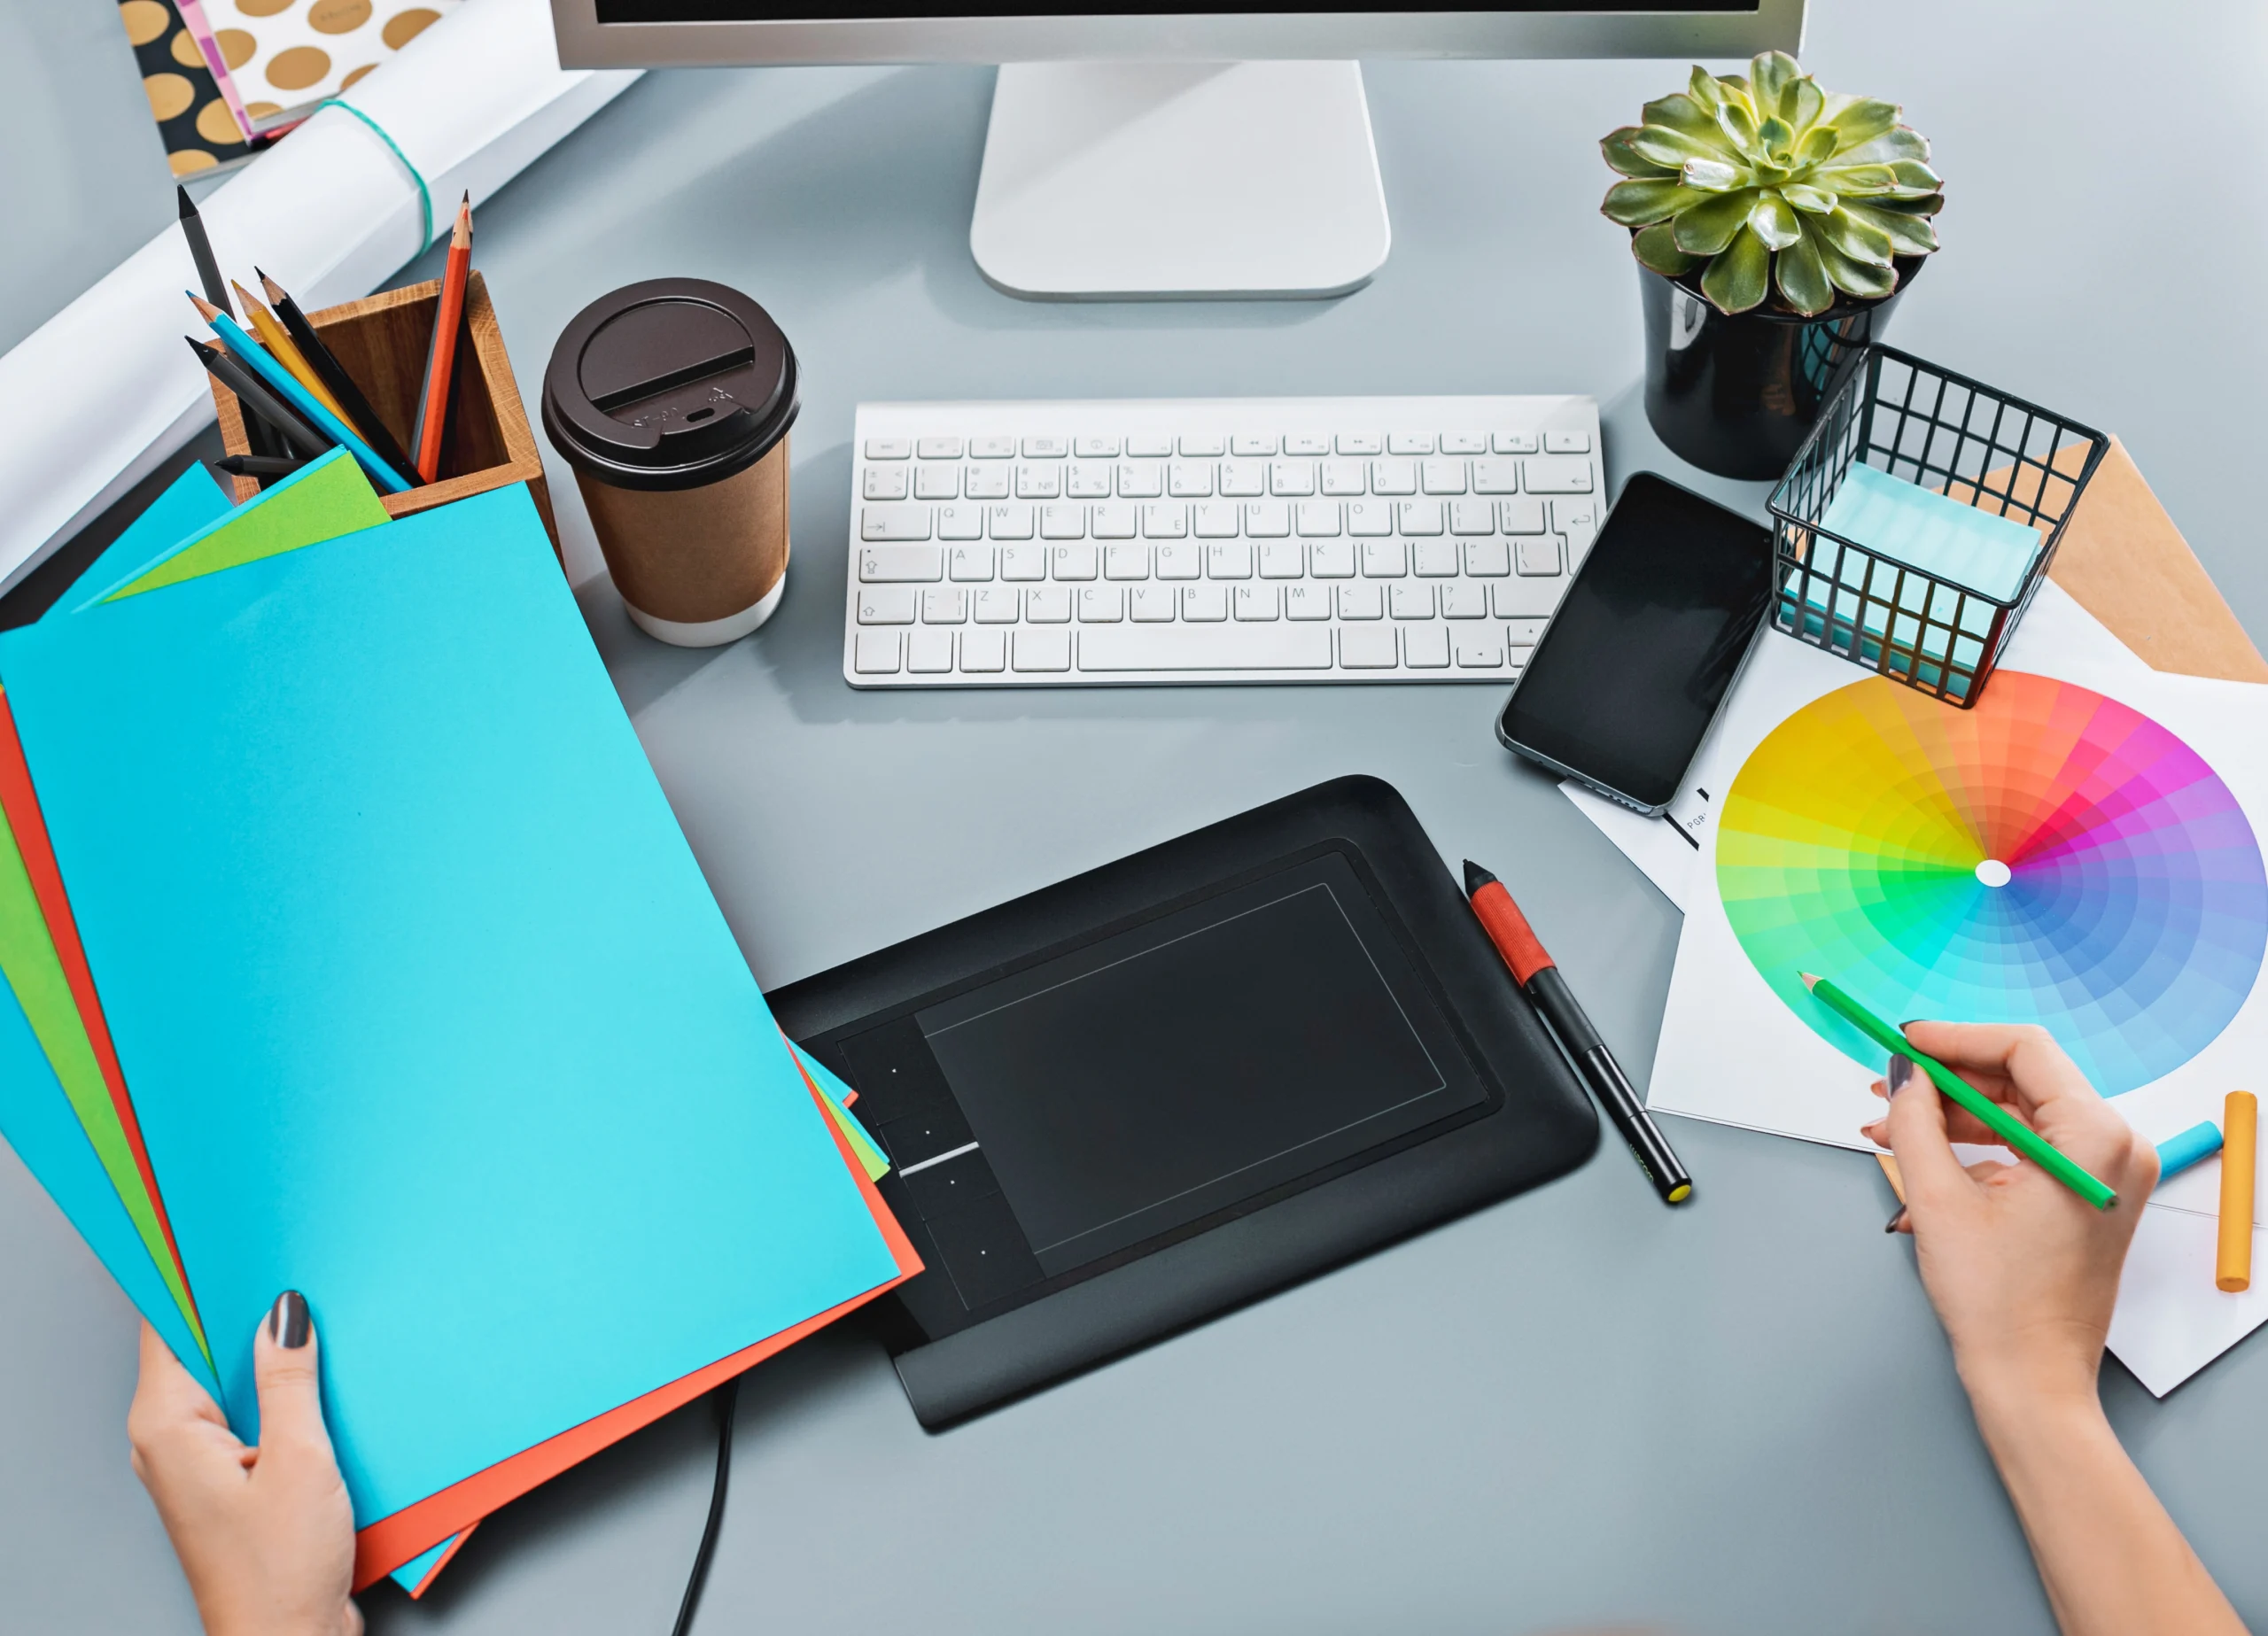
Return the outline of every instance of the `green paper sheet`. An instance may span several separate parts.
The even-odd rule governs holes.
[[[389,523],[390,519],[367,477],[343,449],[336,448],[179,544],[171,552],[93,599],[97,602],[114,601]]]

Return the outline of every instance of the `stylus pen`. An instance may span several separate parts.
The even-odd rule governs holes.
[[[1670,1205],[1681,1204],[1693,1196],[1693,1180],[1645,1109],[1631,1084],[1505,888],[1492,873],[1466,859],[1464,865],[1465,885],[1475,915],[1521,989],[1569,1056],[1661,1198]]]

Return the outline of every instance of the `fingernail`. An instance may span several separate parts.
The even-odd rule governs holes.
[[[1886,1082],[1893,1095],[1907,1083],[1915,1071],[1915,1065],[1911,1058],[1900,1053],[1894,1053],[1890,1056],[1885,1076]]]
[[[308,1308],[302,1295],[295,1291],[287,1291],[281,1295],[271,1310],[268,1325],[271,1340],[286,1349],[299,1349],[307,1343],[311,1328]]]
[[[1907,1217],[1907,1207],[1901,1204],[1890,1218],[1884,1230],[1887,1234],[1892,1234],[1898,1231]]]

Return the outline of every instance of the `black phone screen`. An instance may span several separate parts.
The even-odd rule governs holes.
[[[1658,477],[1641,471],[1630,479],[1518,681],[1499,722],[1500,738],[1513,749],[1545,759],[1647,808],[1666,807],[1712,723],[1768,605],[1773,575],[1770,531]]]

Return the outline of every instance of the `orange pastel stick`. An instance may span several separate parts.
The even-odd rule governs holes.
[[[2225,1097],[2216,1279],[2218,1290],[2239,1293],[2249,1289],[2254,1228],[2258,1102],[2251,1092],[2232,1091]]]

